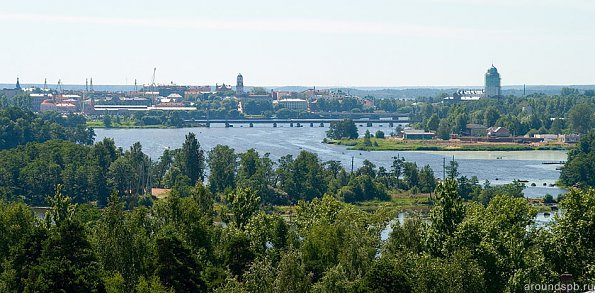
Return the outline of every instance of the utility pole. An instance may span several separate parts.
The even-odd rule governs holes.
[[[446,177],[445,175],[446,171],[445,160],[446,159],[444,156],[443,161],[443,182],[444,182]]]

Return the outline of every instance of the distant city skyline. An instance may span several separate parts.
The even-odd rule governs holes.
[[[399,1],[377,0],[365,1],[305,1],[286,3],[270,0],[238,1],[124,1],[108,0],[92,4],[76,1],[58,0],[54,1],[11,1],[1,5],[0,28],[4,43],[0,46],[0,83],[15,84],[17,75],[23,84],[42,84],[45,77],[51,85],[61,79],[63,84],[84,84],[86,78],[93,78],[95,85],[133,85],[136,78],[138,85],[150,83],[153,69],[157,67],[156,82],[200,85],[235,84],[237,74],[242,72],[245,86],[404,87],[482,85],[485,71],[494,63],[501,75],[503,88],[509,85],[582,85],[595,84],[595,37],[595,2],[584,0],[503,0],[499,1],[441,0]]]

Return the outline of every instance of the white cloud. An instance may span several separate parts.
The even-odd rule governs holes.
[[[270,20],[235,20],[201,19],[128,18],[79,16],[28,14],[0,14],[0,21],[19,22],[30,22],[46,23],[104,25],[130,27],[148,27],[173,29],[212,30],[247,31],[253,31],[287,33],[357,34],[431,38],[448,39],[464,39],[486,37],[491,38],[510,37],[509,33],[502,31],[490,31],[467,28],[410,24],[371,22],[292,19]]]

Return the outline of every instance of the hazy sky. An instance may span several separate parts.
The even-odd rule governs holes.
[[[157,67],[156,81],[160,83],[196,84],[235,83],[235,76],[241,71],[247,85],[406,86],[483,85],[483,75],[492,62],[500,71],[504,85],[531,84],[595,84],[595,1],[587,0],[335,0],[307,0],[293,1],[271,0],[233,1],[228,0],[144,1],[107,0],[95,1],[72,0],[3,1],[0,5],[0,82],[13,82],[18,74],[22,83],[42,83],[45,76],[53,85],[60,77],[65,84],[84,84],[85,77],[93,77],[94,84],[133,84],[136,77],[139,84],[150,82],[153,67]]]

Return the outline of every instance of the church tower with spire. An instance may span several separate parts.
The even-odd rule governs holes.
[[[18,90],[22,90],[19,79],[19,77],[17,77],[17,79],[15,89]]]

